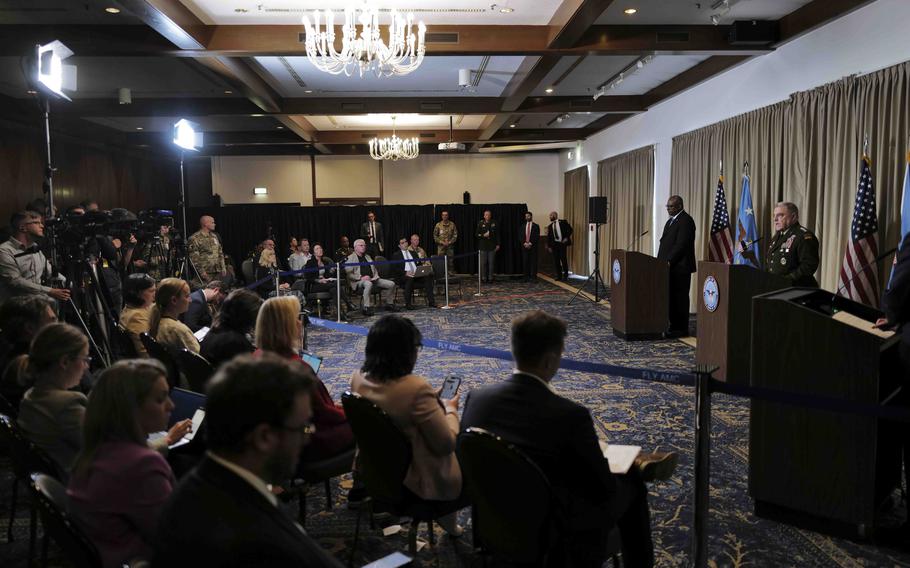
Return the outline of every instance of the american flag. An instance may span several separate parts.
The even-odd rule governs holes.
[[[876,260],[878,253],[877,233],[878,229],[874,186],[868,159],[865,155],[862,160],[860,178],[855,203],[850,240],[846,249],[840,272],[838,293],[856,301],[875,307],[879,305],[879,287]]]
[[[730,231],[730,221],[723,183],[723,176],[720,176],[718,181],[711,228],[708,258],[709,261],[730,264],[733,256],[732,239]]]

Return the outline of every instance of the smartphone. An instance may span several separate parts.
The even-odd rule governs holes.
[[[440,398],[445,400],[453,398],[456,394],[462,381],[461,377],[449,376],[445,380],[440,393]]]
[[[411,558],[399,552],[396,552],[390,555],[364,566],[363,568],[397,568],[411,565]]]

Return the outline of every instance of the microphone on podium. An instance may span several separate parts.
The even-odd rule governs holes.
[[[651,231],[647,230],[646,230],[634,238],[633,239],[626,248],[627,250],[631,249],[633,245],[637,243],[642,237],[646,235]]]
[[[758,243],[763,240],[763,236],[749,241],[741,240],[740,243],[741,248],[740,252],[744,252],[754,245]]]

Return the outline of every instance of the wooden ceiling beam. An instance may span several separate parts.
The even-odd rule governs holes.
[[[573,47],[588,31],[594,23],[598,19],[614,0],[565,0],[557,9],[549,23],[550,33],[548,39],[548,47],[552,49]]]

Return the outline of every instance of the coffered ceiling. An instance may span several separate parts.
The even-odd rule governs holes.
[[[0,111],[7,120],[29,120],[36,108],[26,75],[34,45],[59,38],[75,52],[80,85],[71,102],[53,102],[54,127],[75,132],[85,127],[125,145],[167,152],[170,126],[182,116],[198,122],[209,134],[204,153],[365,153],[367,138],[391,131],[393,114],[398,133],[419,136],[424,152],[449,139],[450,116],[454,139],[466,142],[468,151],[510,148],[544,149],[585,138],[697,84],[857,8],[871,0],[526,0],[376,0],[376,6],[409,12],[427,25],[427,56],[411,75],[387,78],[332,75],[318,71],[306,57],[301,16],[316,9],[332,9],[340,24],[345,6],[363,4],[355,0],[0,0],[0,97],[5,102]],[[734,21],[769,20],[772,37],[734,38]],[[130,88],[131,104],[118,103],[120,88]],[[470,84],[459,85],[459,70],[470,70]]]

